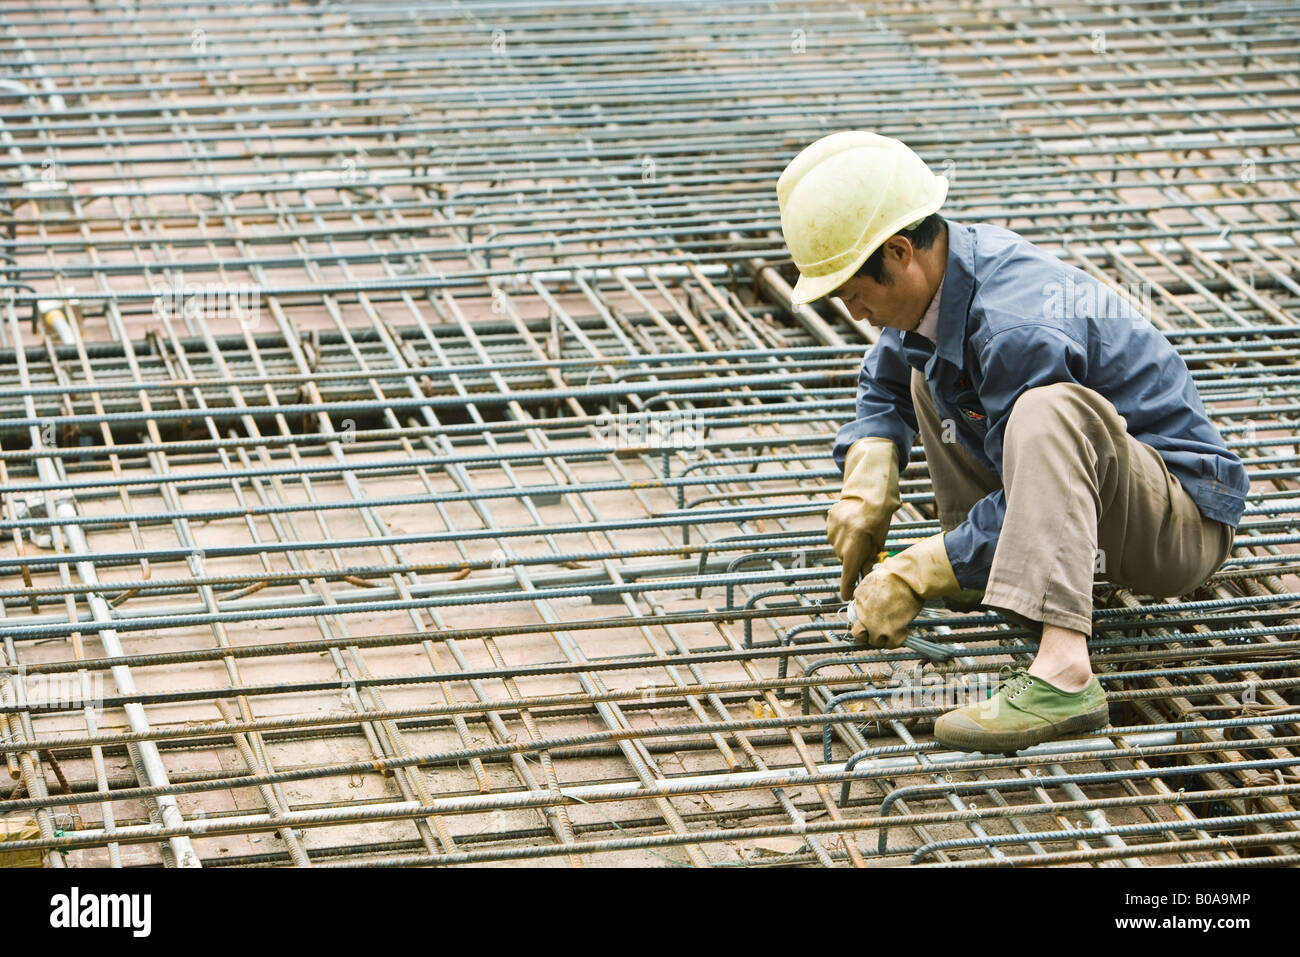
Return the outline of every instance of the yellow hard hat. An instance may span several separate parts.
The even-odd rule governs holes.
[[[829,294],[852,276],[880,245],[900,230],[911,228],[942,206],[948,189],[947,178],[933,174],[918,155],[899,140],[865,131],[849,130],[827,135],[807,146],[789,164],[778,180],[777,190],[783,236],[801,275],[792,291],[794,304],[808,303]]]

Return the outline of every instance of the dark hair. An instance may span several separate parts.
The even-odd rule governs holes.
[[[943,224],[943,217],[936,212],[924,218],[913,230],[902,230],[895,234],[907,237],[914,247],[920,249],[929,249],[940,234]],[[884,257],[883,245],[876,249],[857,271],[856,276],[865,276],[879,283],[889,284],[883,270]]]

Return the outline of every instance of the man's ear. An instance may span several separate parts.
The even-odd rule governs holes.
[[[910,240],[903,236],[896,234],[888,239],[885,244],[885,256],[892,259],[900,268],[905,270],[909,267],[915,252]]]

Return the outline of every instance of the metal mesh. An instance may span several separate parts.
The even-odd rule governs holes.
[[[67,1],[1,5],[4,290],[0,361],[0,663],[5,822],[35,816],[48,866],[514,864],[965,866],[1296,863],[1300,843],[1300,672],[1296,669],[1300,261],[1297,240],[1300,15],[1291,4],[868,3],[337,3],[193,5]],[[865,334],[835,303],[792,308],[773,187],[783,165],[812,138],[846,127],[900,136],[952,182],[946,216],[1013,228],[1137,301],[1177,346],[1254,485],[1231,559],[1206,586],[1174,602],[1099,584],[1093,661],[1113,704],[1111,729],[1005,758],[943,752],[929,736],[934,717],[1033,653],[1028,634],[991,614],[929,610],[913,631],[940,646],[932,659],[849,644],[823,515],[839,491],[829,444],[848,418]],[[907,467],[891,547],[938,530],[920,447]]]

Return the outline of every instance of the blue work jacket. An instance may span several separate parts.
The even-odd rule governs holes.
[[[941,420],[950,420],[957,439],[984,467],[1001,476],[1003,435],[1014,402],[1028,389],[1060,382],[1073,382],[1102,394],[1125,419],[1129,433],[1156,450],[1204,515],[1235,527],[1241,519],[1249,484],[1244,468],[1209,419],[1187,367],[1170,343],[1124,296],[1010,231],[995,226],[948,221],[948,257],[941,291],[936,344],[915,333],[886,328],[865,355],[859,373],[855,420],[840,428],[831,454],[842,472],[848,448],[859,439],[870,436],[893,439],[905,464],[918,430],[909,387],[913,367],[924,372]],[[1006,510],[1004,492],[1000,488],[975,504],[965,522],[945,535],[947,553],[959,584],[984,589]]]

